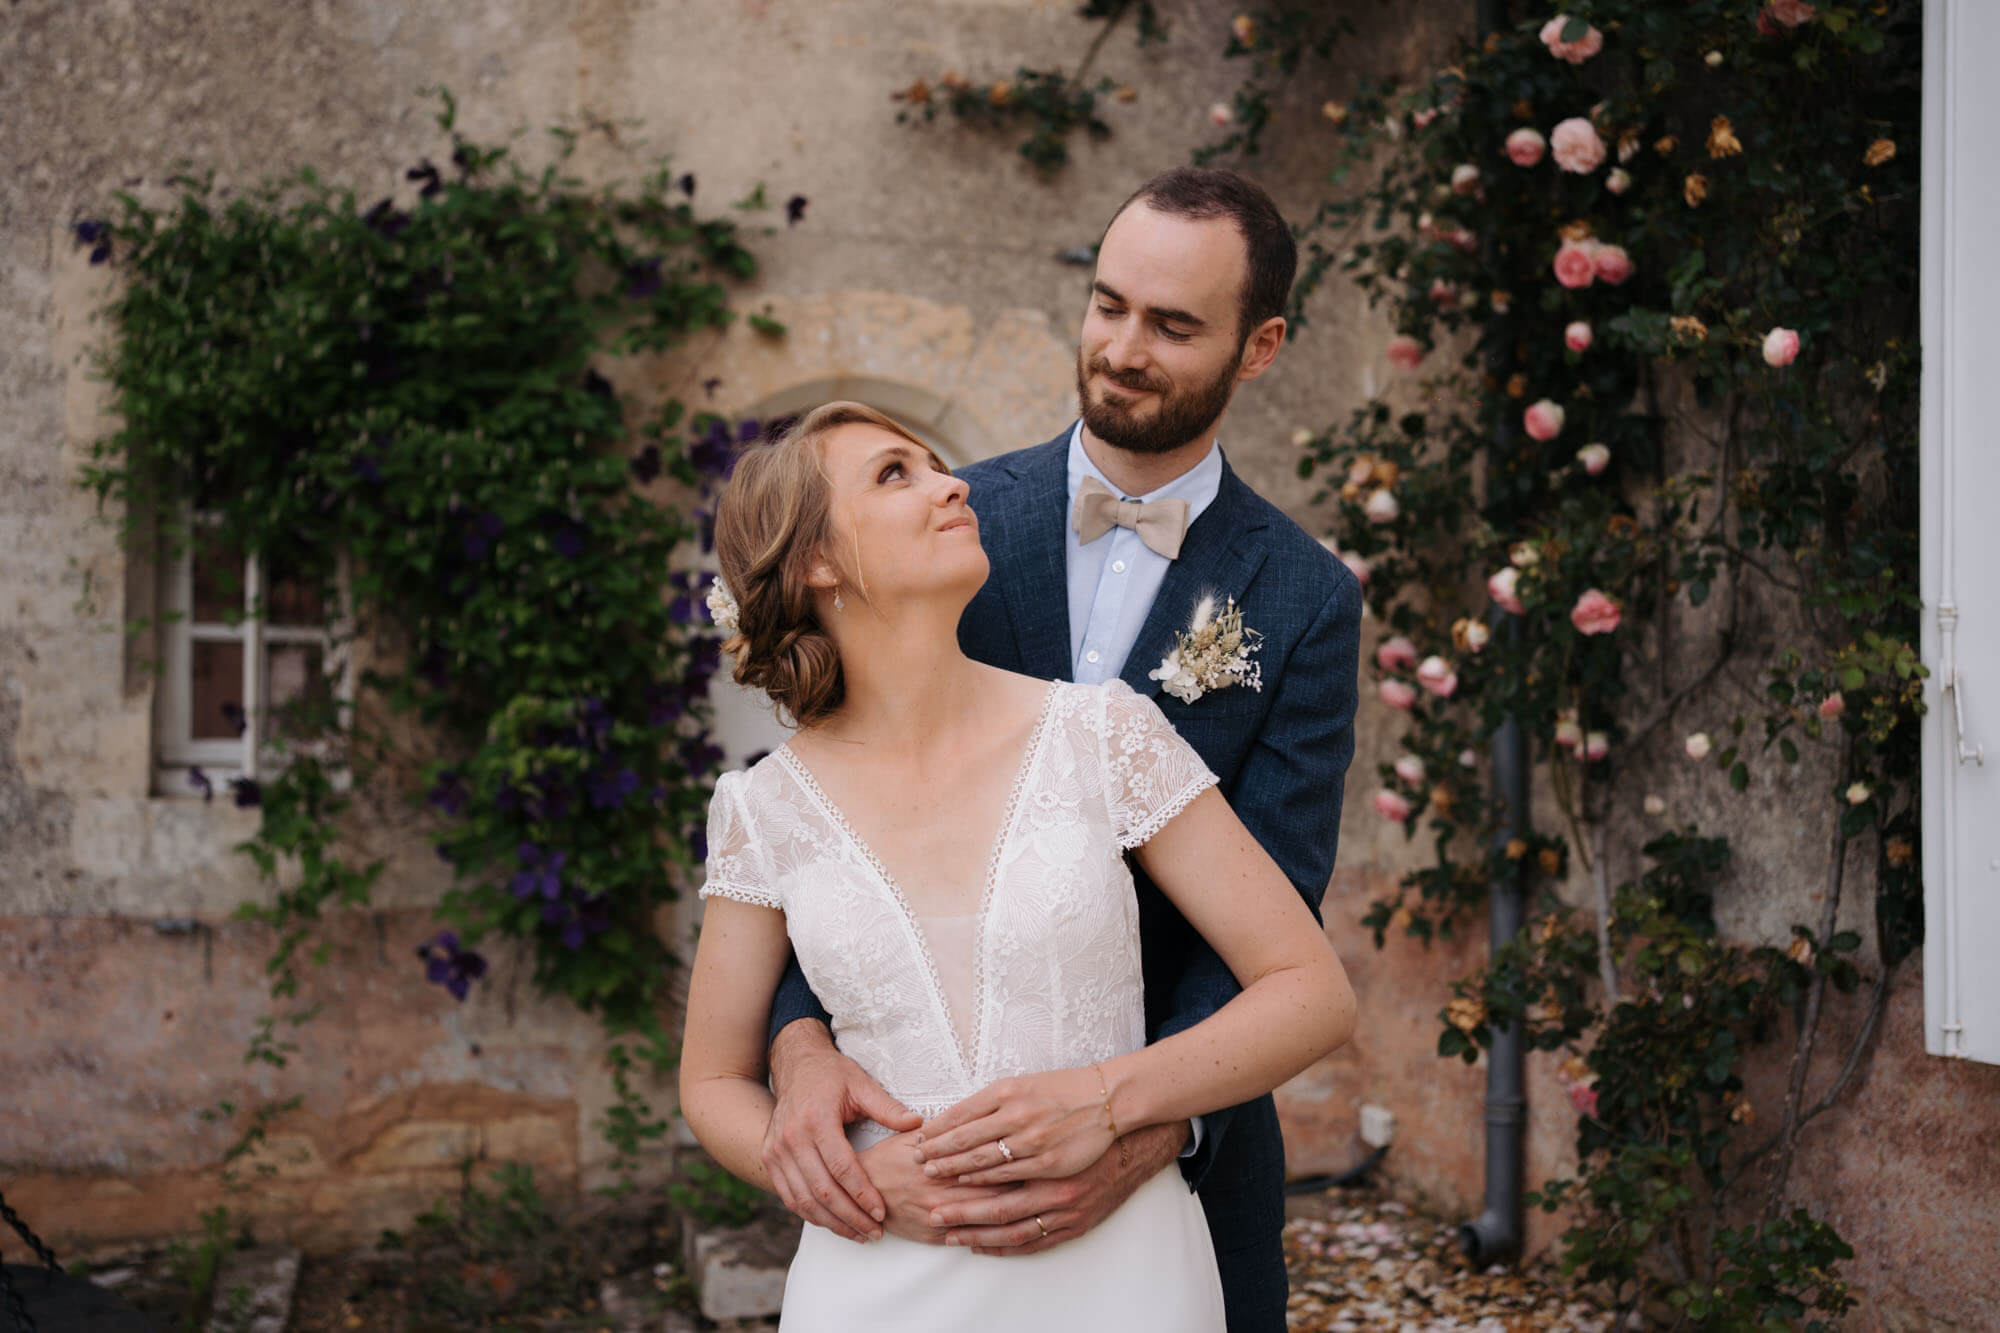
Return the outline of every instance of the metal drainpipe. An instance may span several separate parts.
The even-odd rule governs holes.
[[[1509,1261],[1519,1254],[1522,1244],[1522,1154],[1525,1113],[1523,1045],[1518,1027],[1495,1025],[1487,1058],[1485,1204],[1482,1214],[1459,1227],[1459,1243],[1470,1260],[1481,1265]],[[1506,824],[1498,842],[1528,835],[1528,750],[1524,731],[1511,713],[1493,735],[1491,750],[1495,784],[1507,808]],[[1521,930],[1524,912],[1526,858],[1520,860],[1513,875],[1491,886],[1489,897],[1490,948],[1495,953]],[[1507,0],[1476,0],[1480,39],[1507,26]],[[1490,352],[1504,377],[1506,360],[1504,343]],[[1518,622],[1509,617],[1495,629],[1518,637]],[[1510,423],[1503,423],[1496,444],[1504,450],[1512,433]]]
[[[1495,1024],[1487,1058],[1485,1188],[1485,1211],[1459,1228],[1459,1243],[1469,1259],[1482,1266],[1513,1259],[1522,1247],[1522,1143],[1525,1115],[1523,1042],[1517,1026]],[[1525,734],[1516,718],[1510,714],[1494,734],[1491,751],[1496,785],[1507,807],[1506,825],[1498,841],[1525,835],[1529,827],[1527,804],[1528,754]],[[1522,858],[1513,874],[1491,885],[1489,896],[1490,946],[1495,952],[1519,932],[1523,919],[1526,858]]]

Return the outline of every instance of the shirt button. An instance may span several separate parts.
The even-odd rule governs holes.
[[[1113,563],[1111,567],[1114,573],[1123,573],[1126,568],[1126,562],[1123,560],[1118,560]]]
[[[1090,650],[1085,655],[1085,660],[1090,663],[1094,664],[1100,661],[1100,653],[1096,650]]]

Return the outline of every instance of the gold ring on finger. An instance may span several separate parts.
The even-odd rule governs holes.
[[[1004,1139],[997,1140],[997,1145],[1002,1156],[1006,1162],[1011,1163],[1014,1159],[1014,1155],[1005,1143]]]
[[[1045,1224],[1040,1216],[1036,1215],[1034,1218],[1041,1233],[1041,1238],[1047,1238],[1049,1234]]]

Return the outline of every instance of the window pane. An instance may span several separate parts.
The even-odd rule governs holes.
[[[320,588],[315,580],[290,566],[281,556],[273,554],[266,557],[265,567],[269,572],[266,583],[266,620],[273,625],[319,628],[327,622]]]
[[[332,679],[325,673],[324,647],[316,644],[279,644],[266,644],[265,680],[266,720],[262,731],[264,739],[301,740],[324,734],[334,723]]]
[[[243,683],[243,646],[241,642],[196,642],[191,645],[191,740],[232,740],[243,733],[242,687]]]
[[[218,531],[205,525],[199,525],[191,537],[190,555],[192,578],[192,620],[205,623],[234,623],[242,617],[244,609],[244,561],[240,552],[226,543]]]

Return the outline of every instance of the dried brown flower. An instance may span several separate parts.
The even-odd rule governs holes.
[[[1712,119],[1706,146],[1710,156],[1717,159],[1738,155],[1743,152],[1743,145],[1733,131],[1733,127],[1727,117],[1718,115]]]
[[[1697,207],[1706,199],[1708,192],[1708,182],[1701,173],[1692,173],[1685,178],[1683,191],[1684,199],[1688,207]]]

